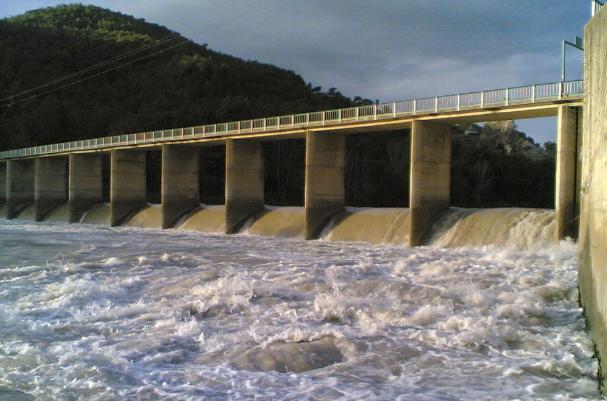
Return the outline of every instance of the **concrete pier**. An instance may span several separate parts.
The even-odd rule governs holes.
[[[343,134],[329,133],[307,132],[306,137],[305,176],[305,239],[311,239],[316,238],[320,230],[330,217],[345,210],[345,187],[344,178],[345,156],[345,138]]]
[[[116,226],[122,224],[127,218],[131,214],[147,205],[146,180],[146,158],[145,151],[137,150],[113,150],[111,153],[110,186],[110,222],[111,226]]]
[[[0,162],[0,207],[4,206],[6,202],[6,179],[7,169],[6,162]]]
[[[180,145],[164,145],[162,148],[162,182],[161,187],[162,219],[162,228],[169,228],[173,226],[181,216],[199,206],[199,152],[197,147]]]
[[[576,212],[576,191],[578,131],[578,119],[582,118],[580,109],[574,107],[560,106],[557,119],[557,144],[556,167],[555,209],[556,213],[555,224],[556,222],[555,233],[556,239],[560,240],[567,237],[575,238],[576,224],[577,219]]]
[[[70,154],[69,159],[69,223],[79,222],[83,214],[94,206],[104,201],[103,192],[103,155],[98,153],[90,154]]]
[[[260,142],[251,140],[234,140],[228,139],[226,143],[226,183],[225,194],[226,216],[226,234],[235,233],[246,218],[259,211],[264,210],[264,170],[262,146]]]
[[[444,211],[448,209],[450,205],[451,130],[449,125],[434,122],[417,120],[412,123],[411,138],[410,195],[410,246],[417,246],[422,245],[432,226]]]
[[[28,206],[34,204],[34,160],[30,159],[22,160],[9,160],[7,163],[6,194],[7,198],[6,217],[9,219],[15,218],[18,213]]]
[[[35,221],[42,221],[47,214],[57,207],[68,202],[68,158],[64,157],[47,157],[45,158],[36,158],[35,163]]]

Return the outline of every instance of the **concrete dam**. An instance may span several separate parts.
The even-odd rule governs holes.
[[[0,152],[0,213],[6,218],[166,229],[179,229],[228,234],[241,233],[334,241],[358,241],[409,246],[432,245],[440,247],[507,245],[527,246],[579,237],[580,259],[579,281],[580,295],[603,369],[607,361],[607,231],[607,193],[602,175],[607,174],[607,106],[604,101],[607,90],[607,11],[601,9],[585,27],[585,72],[583,81],[565,81],[332,110],[121,135]],[[463,209],[454,207],[450,199],[453,125],[543,117],[557,118],[557,148],[554,209],[503,208],[487,209]],[[397,208],[353,207],[346,203],[346,181],[347,137],[357,135],[372,135],[394,130],[408,136],[409,188],[389,188],[408,192],[407,204]],[[265,184],[264,144],[285,140],[301,140],[305,146],[303,204],[292,206],[268,205]],[[200,196],[204,173],[200,163],[209,149],[224,156],[222,202],[210,202]],[[155,151],[156,163],[150,161]]]
[[[449,224],[457,226],[458,240],[442,241],[444,245],[463,245],[463,238],[478,235],[470,244],[487,245],[503,241],[495,237],[494,221],[503,221],[502,237],[507,238],[538,211],[524,209],[500,210],[462,210],[450,208],[452,136],[454,124],[551,116],[558,117],[558,144],[554,211],[546,211],[536,240],[555,240],[574,236],[577,199],[577,141],[582,112],[582,81],[571,81],[399,102],[345,109],[94,139],[5,152],[1,153],[0,174],[5,181],[1,213],[7,218],[90,223],[114,226],[123,225],[148,228],[177,228],[227,234],[242,232],[258,235],[395,244],[413,246],[435,243],[437,233]],[[408,192],[408,202],[397,208],[351,207],[346,204],[346,165],[349,135],[381,135],[392,131],[409,142],[407,148],[402,149],[409,173],[408,188],[384,188],[388,191]],[[303,165],[303,204],[286,206],[267,206],[268,195],[264,187],[266,145],[286,140],[303,142],[305,150]],[[205,159],[209,152],[221,155],[222,198],[217,205],[201,197],[205,184]],[[298,161],[289,159],[276,168],[282,171]]]

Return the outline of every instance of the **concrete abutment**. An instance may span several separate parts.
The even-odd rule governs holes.
[[[607,110],[605,95],[607,88],[607,7],[603,7],[586,26],[584,42],[585,54],[583,132],[581,191],[581,208],[579,238],[580,259],[579,278],[580,297],[596,348],[601,369],[599,380],[605,391],[607,363],[607,189]]]

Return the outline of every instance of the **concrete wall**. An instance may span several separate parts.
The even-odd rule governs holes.
[[[35,159],[35,221],[42,221],[47,214],[57,207],[68,202],[67,190],[68,170],[68,158],[64,157],[42,157]]]
[[[444,211],[448,210],[450,203],[451,126],[434,122],[417,120],[413,122],[411,133],[410,213],[410,246],[417,246],[422,245],[432,226]]]
[[[555,236],[558,241],[567,237],[576,238],[577,218],[576,196],[577,178],[577,155],[578,119],[582,119],[582,110],[575,107],[560,106],[557,120],[557,141],[555,205],[556,219]]]
[[[34,160],[29,159],[23,160],[9,160],[7,163],[7,181],[6,185],[7,197],[6,217],[10,219],[15,217],[22,209],[34,203]]]
[[[79,222],[83,214],[94,206],[103,202],[103,155],[98,153],[90,154],[69,154],[69,222]]]
[[[607,92],[607,7],[605,7],[585,26],[585,83],[582,164],[582,185],[580,229],[579,233],[580,263],[579,277],[580,295],[599,356],[601,368],[600,382],[605,385],[605,371],[607,367],[607,214],[607,104],[604,97]]]
[[[6,162],[0,162],[0,207],[2,207],[6,202],[6,181],[7,167]]]
[[[121,224],[134,212],[141,209],[147,205],[146,181],[146,158],[145,151],[139,150],[114,150],[111,152],[110,187],[110,222],[111,226],[116,226]]]
[[[179,217],[199,206],[199,152],[197,147],[180,145],[164,145],[162,148],[162,170],[161,199],[163,215],[162,228],[168,228],[173,227]]]
[[[306,136],[305,177],[305,239],[315,239],[320,230],[331,216],[345,210],[345,188],[344,177],[345,155],[345,138],[343,134],[308,132]]]
[[[246,218],[259,211],[264,209],[264,171],[262,147],[260,142],[251,140],[226,140],[226,190],[225,194],[226,216],[226,234],[235,233]]]

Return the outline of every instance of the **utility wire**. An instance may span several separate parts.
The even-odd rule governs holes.
[[[0,102],[4,102],[11,99],[17,98],[29,93],[57,84],[64,82],[82,75],[86,73],[116,62],[128,57],[159,46],[167,43],[179,37],[179,34],[174,34],[163,38],[158,41],[140,48],[129,51],[109,59],[90,66],[78,71],[53,80],[35,87],[28,89],[6,97],[0,98]]]
[[[185,39],[178,43],[171,46],[146,55],[130,61],[108,69],[99,72],[72,82],[67,83],[56,88],[50,89],[46,91],[32,95],[22,99],[16,100],[10,103],[0,106],[0,108],[9,107],[13,105],[27,101],[59,90],[97,77],[104,74],[111,72],[134,63],[151,57],[160,54],[177,47],[189,42],[189,40]]]

